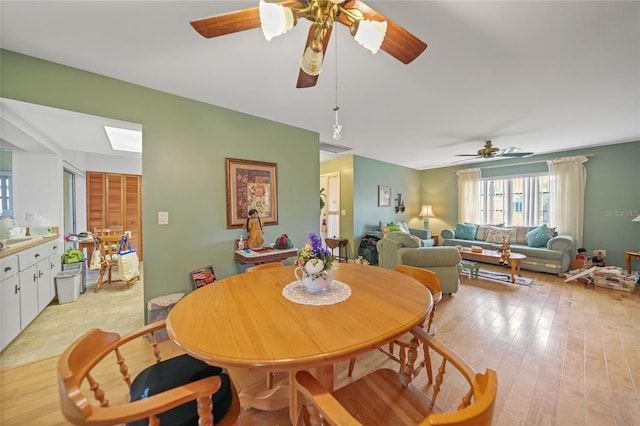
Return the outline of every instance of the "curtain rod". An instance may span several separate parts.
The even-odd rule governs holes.
[[[498,165],[482,167],[478,167],[482,170],[487,169],[500,168],[524,165],[543,163],[547,163],[548,160],[539,160],[541,161],[524,162],[512,164],[504,165]],[[583,154],[583,156],[591,158],[592,157],[594,157],[594,154]]]

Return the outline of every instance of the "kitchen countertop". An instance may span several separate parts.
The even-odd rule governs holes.
[[[40,238],[36,238],[32,240],[23,242],[16,246],[9,248],[0,251],[0,258],[9,256],[23,251],[30,248],[35,247],[48,242],[56,239],[60,237],[59,233],[55,233]]]

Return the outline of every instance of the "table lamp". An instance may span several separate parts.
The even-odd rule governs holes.
[[[640,222],[640,215],[638,216],[631,221],[637,222]]]
[[[433,210],[431,205],[422,205],[422,209],[419,215],[419,216],[423,218],[424,222],[424,229],[428,230],[429,228],[429,218],[431,217],[435,217]]]

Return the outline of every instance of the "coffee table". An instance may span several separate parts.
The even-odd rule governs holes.
[[[499,262],[501,257],[500,252],[495,250],[484,250],[481,252],[473,252],[470,250],[463,250],[459,251],[462,259],[478,261],[484,261],[492,263]],[[511,271],[511,281],[515,283],[515,275],[521,276],[521,261],[527,257],[525,255],[517,253],[511,253],[509,260]]]

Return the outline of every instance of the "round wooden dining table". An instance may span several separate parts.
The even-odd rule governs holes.
[[[189,354],[210,364],[228,368],[261,368],[267,371],[289,372],[290,379],[298,370],[310,370],[327,389],[333,389],[335,381],[335,363],[356,357],[388,343],[424,320],[430,311],[433,303],[431,293],[418,281],[401,273],[375,266],[339,263],[335,274],[333,288],[342,288],[341,299],[347,294],[346,300],[324,305],[313,304],[315,296],[326,298],[328,294],[303,294],[304,302],[294,301],[282,294],[293,289],[299,291],[292,265],[237,274],[214,282],[187,295],[172,308],[167,319],[168,337]],[[289,390],[289,410],[291,421],[295,421],[298,404],[296,391]]]

